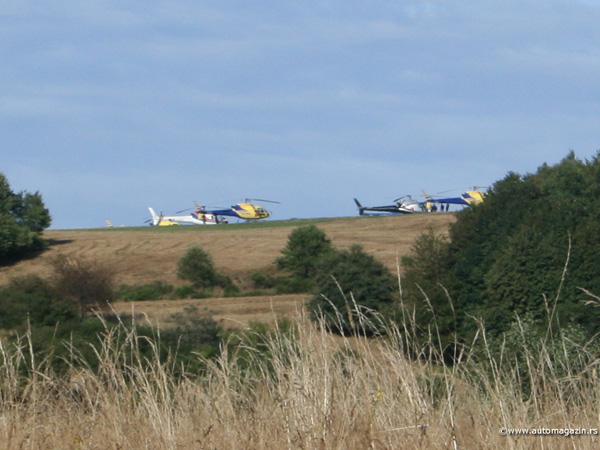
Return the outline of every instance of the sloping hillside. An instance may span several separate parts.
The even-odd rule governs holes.
[[[44,276],[50,273],[49,259],[60,254],[84,256],[111,264],[118,273],[117,284],[141,284],[159,280],[174,284],[179,284],[175,271],[177,261],[191,245],[199,245],[210,253],[217,268],[234,279],[239,285],[248,285],[250,275],[256,271],[273,272],[273,261],[280,253],[294,227],[304,225],[308,221],[296,220],[275,225],[266,223],[261,226],[228,225],[208,227],[117,228],[98,230],[48,230],[43,235],[53,243],[41,256],[0,269],[0,283],[6,283],[11,277],[34,273]],[[318,227],[324,230],[335,246],[341,248],[359,244],[395,272],[398,257],[408,252],[418,235],[429,227],[444,231],[455,219],[454,214],[418,214],[410,216],[364,217],[333,219],[317,223]],[[163,320],[171,314],[192,304],[202,311],[207,311],[219,318],[233,318],[237,321],[262,320],[273,310],[278,314],[292,311],[297,304],[303,300],[303,296],[263,297],[236,299],[208,299],[195,301],[137,302],[135,306],[137,312],[145,312],[155,319]],[[131,310],[131,305],[115,305],[116,310]]]

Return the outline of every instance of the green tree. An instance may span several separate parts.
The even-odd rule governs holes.
[[[44,206],[40,192],[32,194],[27,192],[13,193],[5,176],[0,173],[0,264],[5,264],[23,257],[29,253],[45,248],[45,242],[42,238],[40,233],[51,224],[51,220],[49,212]]]
[[[403,256],[401,260],[402,266],[406,273],[405,278],[409,283],[409,289],[414,289],[414,285],[418,284],[424,289],[430,286],[434,286],[444,281],[445,267],[448,258],[447,254],[448,250],[448,240],[446,234],[436,232],[432,227],[419,236],[412,247],[410,254]]]
[[[488,333],[494,339],[514,327],[515,315],[526,316],[538,327],[568,327],[585,330],[588,339],[600,331],[597,313],[582,301],[582,287],[596,294],[600,293],[600,254],[597,250],[600,243],[600,153],[588,161],[580,161],[572,151],[558,164],[551,166],[544,164],[535,173],[523,175],[510,173],[491,188],[482,204],[469,207],[457,214],[457,220],[450,228],[449,241],[437,264],[430,265],[411,281],[443,284],[454,309],[457,323],[442,320],[438,323],[442,335],[456,333],[459,340],[469,342],[477,332],[476,322],[470,318],[482,319]],[[414,288],[406,287],[417,310],[416,316],[426,317],[429,306],[418,299]],[[434,291],[432,287],[422,286],[428,294]]]
[[[454,353],[453,344],[455,340],[458,323],[462,317],[456,317],[451,300],[448,296],[448,289],[453,285],[453,280],[447,277],[447,271],[449,243],[447,235],[430,228],[419,236],[412,247],[411,253],[402,257],[401,266],[403,270],[402,281],[402,290],[404,303],[408,313],[414,322],[411,326],[416,325],[422,332],[422,345],[429,341],[430,330],[440,330],[436,333],[435,340],[436,349],[440,344],[444,352]],[[441,342],[436,341],[441,338]]]
[[[331,242],[327,237],[324,231],[313,225],[307,225],[294,229],[290,234],[286,246],[281,252],[282,256],[276,259],[276,264],[279,269],[285,270],[291,273],[295,276],[305,279],[311,278],[315,275],[317,266],[320,258],[334,250]]]
[[[183,256],[179,260],[177,264],[177,276],[182,279],[190,281],[195,288],[209,288],[219,286],[226,288],[232,284],[230,279],[226,276],[220,273],[215,267],[212,258],[209,253],[199,246],[194,246],[189,248]]]
[[[360,246],[356,245],[347,250],[332,251],[322,258],[317,269],[317,273],[315,278],[318,294],[309,301],[308,308],[313,319],[323,316],[329,326],[335,331],[345,333],[370,333],[382,330],[381,316],[391,319],[395,311],[397,286],[396,279],[384,265],[366,252]],[[373,312],[381,313],[380,317],[374,317]]]

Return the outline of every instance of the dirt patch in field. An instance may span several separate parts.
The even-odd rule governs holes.
[[[257,321],[265,323],[272,323],[283,317],[290,317],[301,310],[308,296],[300,294],[290,294],[288,295],[194,299],[132,302],[131,303],[119,302],[113,305],[114,311],[122,317],[133,317],[139,322],[146,322],[154,326],[161,327],[173,325],[172,315],[179,313],[185,313],[200,317],[209,316],[222,324],[224,328],[239,328],[245,326],[251,321]]]
[[[278,257],[293,229],[304,224],[301,219],[282,226],[248,227],[207,227],[197,226],[187,230],[125,229],[87,230],[50,230],[43,234],[53,245],[38,257],[0,268],[0,285],[8,282],[10,278],[26,274],[49,275],[51,271],[49,261],[58,254],[90,258],[111,265],[118,274],[117,284],[143,284],[158,280],[177,285],[181,284],[176,275],[176,263],[190,246],[199,245],[211,254],[217,268],[243,286],[247,285],[251,274],[258,271],[274,272],[273,260]],[[345,248],[357,243],[396,273],[396,263],[400,256],[407,253],[421,232],[431,227],[444,232],[455,219],[454,213],[440,214],[420,214],[405,216],[347,218],[318,223],[337,248]],[[224,320],[244,322],[293,313],[303,296],[250,297],[152,302],[135,302],[136,313],[147,313],[151,320],[164,322],[167,317],[193,303],[200,311],[213,310],[213,317]],[[131,305],[115,305],[119,311],[131,310]]]

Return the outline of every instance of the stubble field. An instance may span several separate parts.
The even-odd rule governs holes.
[[[141,228],[112,228],[88,230],[48,230],[43,236],[53,244],[40,256],[0,269],[0,283],[4,284],[12,277],[29,274],[48,276],[51,272],[50,260],[59,254],[89,258],[112,266],[117,274],[117,284],[143,284],[158,280],[177,285],[183,283],[176,277],[176,263],[190,246],[200,246],[210,253],[217,269],[228,275],[243,288],[250,288],[250,275],[255,272],[274,273],[274,262],[286,244],[290,232],[296,227],[315,222],[304,220],[276,223],[265,223],[254,225],[241,224],[237,225]],[[419,233],[431,227],[437,230],[446,230],[455,219],[454,214],[420,214],[408,216],[363,217],[331,219],[316,222],[338,249],[358,244],[396,273],[398,259],[409,251]],[[267,322],[279,316],[293,315],[306,298],[304,294],[229,298],[215,298],[191,300],[168,300],[113,304],[118,313],[134,311],[147,316],[154,324],[164,324],[171,315],[191,306],[222,321],[225,326],[231,327],[257,320]]]

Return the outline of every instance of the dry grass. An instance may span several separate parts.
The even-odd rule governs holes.
[[[259,349],[251,338],[233,351],[224,350],[218,359],[206,362],[206,373],[182,378],[173,377],[171,361],[160,361],[157,355],[143,362],[136,351],[140,337],[123,327],[107,332],[97,356],[100,363],[97,373],[80,368],[75,354],[68,377],[54,375],[44,362],[29,361],[24,355],[29,342],[26,337],[15,347],[0,346],[0,440],[3,449],[241,449],[274,449],[519,448],[597,448],[599,436],[501,436],[501,428],[560,429],[597,428],[598,422],[597,369],[595,363],[582,370],[558,377],[559,370],[544,352],[528,355],[531,396],[524,395],[523,386],[511,364],[492,360],[476,363],[472,359],[453,367],[406,358],[407,336],[392,328],[388,336],[377,339],[339,338],[322,331],[300,314],[295,318],[292,332],[275,331]]]
[[[135,312],[138,316],[142,316],[154,326],[159,327],[169,326],[172,322],[172,316],[179,313],[185,312],[186,308],[194,307],[198,316],[211,317],[218,322],[225,328],[239,328],[245,326],[249,322],[256,321],[268,324],[275,322],[279,319],[288,316],[293,316],[297,310],[303,309],[305,301],[312,295],[304,294],[287,294],[269,297],[264,296],[194,299],[167,300],[127,302],[118,302],[113,305],[114,312],[120,315],[130,315]]]

